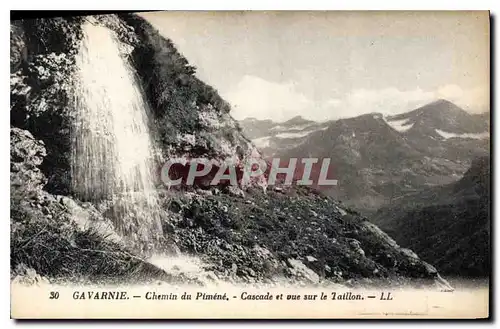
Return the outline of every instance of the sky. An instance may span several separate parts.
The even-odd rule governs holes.
[[[249,117],[284,121],[298,115],[319,121],[350,117],[366,113],[379,112],[387,115],[406,112],[440,98],[448,99],[471,113],[480,113],[489,110],[489,18],[487,12],[355,12],[323,11],[213,12],[191,11],[187,12],[158,12],[142,13],[164,36],[170,38],[191,64],[197,67],[197,77],[215,88],[232,106],[232,116],[239,120]]]

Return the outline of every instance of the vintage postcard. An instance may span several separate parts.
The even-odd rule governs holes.
[[[443,319],[485,319],[490,317],[491,232],[490,215],[490,13],[485,11],[154,11],[150,12],[90,13],[13,13],[10,25],[10,191],[11,317],[17,319]]]

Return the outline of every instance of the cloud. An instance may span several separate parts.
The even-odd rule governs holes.
[[[391,87],[380,89],[354,89],[342,97],[329,99],[321,102],[315,102],[297,90],[296,86],[293,82],[281,83],[270,82],[258,77],[247,75],[231,90],[223,96],[233,105],[232,115],[238,120],[248,117],[254,117],[258,119],[270,119],[274,121],[285,121],[295,116],[300,115],[308,119],[320,121],[350,117],[373,112],[379,112],[389,116],[409,111],[441,98],[449,100],[468,111],[475,113],[482,112],[489,109],[489,90],[482,88],[464,89],[459,86],[451,84],[443,86],[434,91],[428,91],[418,88],[410,90],[400,90],[395,87]]]
[[[342,117],[349,116],[353,116],[373,112],[379,112],[385,114],[395,114],[405,112],[415,108],[426,104],[434,99],[434,94],[431,92],[427,92],[421,89],[402,91],[394,87],[380,89],[356,89],[347,94],[344,100],[338,107],[342,107]]]
[[[449,84],[441,87],[434,91],[426,91],[418,88],[416,89],[403,91],[393,87],[381,89],[356,89],[347,94],[343,99],[337,99],[327,102],[324,107],[325,113],[332,119],[350,117],[372,112],[379,112],[386,115],[392,115],[407,112],[436,100],[443,98],[453,102],[467,111],[473,113],[483,112],[489,109],[489,100],[488,91],[481,88],[463,89],[456,85]]]
[[[232,116],[239,120],[248,117],[254,117],[260,119],[271,119],[275,121],[283,121],[297,115],[301,115],[315,105],[305,95],[296,90],[293,82],[281,83],[276,83],[268,81],[258,77],[246,75],[241,80],[236,86],[223,95],[232,105]]]

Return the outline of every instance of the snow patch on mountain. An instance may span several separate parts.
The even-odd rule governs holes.
[[[314,131],[303,131],[301,132],[295,132],[281,133],[276,135],[276,137],[281,138],[299,138],[304,137],[308,135]]]
[[[309,124],[310,123],[306,124],[296,125],[288,126],[278,125],[276,126],[271,128],[270,131],[277,132],[291,130],[304,130],[309,128],[314,127],[314,124]]]
[[[398,120],[394,120],[390,121],[385,118],[384,117],[384,121],[394,129],[399,132],[403,132],[407,131],[412,128],[414,124],[409,121],[408,119]]]
[[[446,139],[453,138],[457,138],[478,139],[485,139],[489,137],[490,136],[489,132],[475,133],[468,133],[460,134],[448,132],[438,129],[436,129],[436,132],[441,136]]]
[[[264,137],[258,138],[253,140],[254,145],[258,148],[265,148],[270,146],[270,142],[271,136],[266,136]]]

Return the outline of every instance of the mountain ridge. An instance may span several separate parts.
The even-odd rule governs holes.
[[[302,134],[297,134],[295,130],[289,129],[290,134],[276,134],[274,130],[277,124],[261,131],[258,138],[251,138],[264,155],[287,158],[292,157],[331,157],[339,175],[339,185],[330,190],[331,195],[357,208],[370,212],[401,194],[412,193],[427,186],[445,184],[459,179],[466,171],[475,157],[489,153],[489,139],[488,124],[484,119],[485,115],[478,116],[470,114],[447,100],[437,100],[414,110],[393,116],[385,116],[380,113],[368,113],[354,117],[313,124]],[[256,120],[253,124],[241,125],[244,133],[254,125],[260,126]],[[293,138],[279,138],[285,136]]]
[[[384,208],[379,209],[376,214],[372,217],[372,221],[395,237],[396,241],[406,247],[416,250],[424,259],[433,263],[443,273],[468,277],[488,276],[490,267],[489,251],[490,239],[490,156],[475,158],[471,166],[460,180],[448,185],[431,188],[403,198]]]

